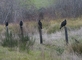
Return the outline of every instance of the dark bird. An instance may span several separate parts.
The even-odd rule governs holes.
[[[42,24],[40,20],[38,22],[39,27],[42,29]]]
[[[8,22],[6,20],[5,25],[6,26],[8,26]]]
[[[20,21],[20,27],[24,26],[23,25],[23,21]]]
[[[61,24],[60,29],[67,24],[66,18]]]

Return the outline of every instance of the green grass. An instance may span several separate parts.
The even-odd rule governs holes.
[[[50,34],[61,30],[59,29],[60,27],[61,22],[65,19],[55,19],[57,20],[53,20],[47,21],[43,20],[42,23],[43,26],[42,26],[45,31]],[[82,22],[81,18],[70,18],[68,19],[67,17],[67,26],[68,30],[79,29],[81,26],[82,28]],[[31,33],[33,33],[37,30],[34,29],[38,29],[38,23],[37,25],[38,20],[37,22],[35,21],[29,21],[25,23],[23,27],[24,27],[24,30],[26,34],[27,30]],[[9,30],[10,30],[15,33],[20,33],[20,28],[18,24],[10,24],[9,26]],[[2,30],[6,28],[2,26],[4,25],[0,25],[0,31],[4,31]],[[61,31],[63,29],[62,27]]]
[[[7,50],[10,48],[4,48],[0,46],[0,60],[53,60],[55,59],[51,56],[52,55],[48,53],[51,53],[46,51],[40,50],[32,51],[31,50],[29,54],[25,52],[11,51]],[[60,60],[60,58],[56,57],[54,58]]]
[[[4,26],[2,25],[0,25],[0,33],[4,28]]]
[[[51,45],[44,44],[46,43],[42,44],[42,45],[35,42],[35,43],[32,48],[34,49],[30,49],[29,53],[25,51],[18,51],[16,47],[13,51],[11,50],[9,49],[11,48],[5,47],[0,46],[0,60],[63,60],[62,57],[63,53],[65,56],[65,52],[67,52],[67,49],[74,48],[77,52],[78,50],[76,49],[78,49],[81,50],[82,53],[82,48],[82,44],[78,44],[79,47],[77,48],[76,45],[77,44],[74,44],[71,46],[67,48],[66,47],[68,46],[64,46],[65,42],[64,43],[64,39],[61,39],[61,41],[59,40],[55,40],[55,38],[53,42],[56,43],[54,45],[49,43]],[[52,20],[47,22],[43,20],[42,22],[43,26],[43,30],[46,31],[48,32],[46,33],[53,33],[57,31],[60,31],[59,26],[60,28],[60,23],[65,19],[58,19],[56,20]],[[67,26],[70,30],[75,29],[80,29],[78,28],[82,27],[82,22],[81,18],[75,18],[77,19],[69,18],[71,19],[67,19]],[[32,33],[32,32],[36,33],[36,29],[38,33],[38,30],[37,25],[38,27],[37,22],[31,21],[33,22],[26,22],[23,27],[24,27],[24,31],[28,33]],[[18,32],[19,30],[19,26],[16,24],[9,24],[9,30],[13,31],[16,35],[17,34],[20,32]],[[1,27],[0,30],[1,28],[0,32],[2,32],[5,27],[4,28],[1,24],[0,27]],[[65,58],[65,60],[69,60],[72,59],[72,58],[68,56],[70,58]],[[67,54],[70,55],[69,51]],[[76,39],[79,37],[75,37]],[[64,28],[60,29],[63,30],[63,29]],[[72,42],[74,42],[73,40]]]
[[[77,42],[73,42],[69,47],[69,51],[72,53],[73,52],[78,54],[82,54],[82,42],[78,43]]]
[[[61,23],[64,19],[58,19],[56,20],[51,20],[47,22],[45,21],[43,21],[43,26],[45,30],[47,30],[47,33],[51,34],[52,33],[57,32],[55,31],[60,31],[60,27]],[[68,19],[67,17],[67,26],[68,30],[79,29],[81,26],[82,28],[82,22],[81,18],[72,18]],[[61,31],[63,29],[62,27]],[[46,28],[47,29],[45,29],[45,28]]]

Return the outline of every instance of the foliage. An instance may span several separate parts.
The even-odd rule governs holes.
[[[55,57],[53,57],[50,53],[50,51],[48,52],[36,51],[38,50],[34,51],[30,51],[30,54],[25,53],[23,52],[13,51],[9,52],[11,51],[8,51],[8,48],[4,48],[0,46],[0,60],[12,60],[10,59],[15,60],[55,60],[53,59],[57,60],[61,60],[60,57],[59,57],[55,55]],[[53,55],[54,55],[54,54],[53,53]],[[4,57],[5,57],[5,58],[4,59]]]
[[[64,52],[64,48],[63,47],[59,47],[59,46],[54,49],[56,50],[58,55],[60,55]]]
[[[70,51],[72,51],[79,54],[82,54],[82,43],[81,42],[79,43],[75,43],[71,44]]]
[[[20,51],[27,51],[29,54],[30,49],[34,44],[35,43],[35,39],[31,38],[27,35],[25,36],[19,36],[19,43],[18,43]]]
[[[64,47],[60,46],[58,46],[49,44],[45,45],[47,44],[44,45],[52,50],[56,51],[57,55],[62,55],[62,54],[64,51],[65,50]]]
[[[5,38],[2,39],[2,46],[12,48],[16,47],[20,49],[20,51],[25,51],[29,52],[30,48],[34,45],[35,41],[35,39],[29,37],[28,35],[24,36],[19,36],[19,38],[15,38],[15,36],[13,36],[12,32],[8,32],[10,33],[6,32],[5,34]]]
[[[12,32],[8,33],[5,33],[5,37],[2,41],[2,46],[7,47],[12,47],[10,48],[17,46],[17,40],[15,40],[12,34]]]

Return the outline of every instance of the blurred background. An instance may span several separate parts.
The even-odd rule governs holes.
[[[37,18],[39,13],[42,12],[44,15],[44,19],[49,20],[50,19],[65,18],[72,18],[81,17],[82,15],[82,0],[0,0],[0,23],[4,23],[5,19],[6,20],[10,22],[16,22],[20,20],[25,20],[23,21],[32,20],[36,20],[39,18]]]

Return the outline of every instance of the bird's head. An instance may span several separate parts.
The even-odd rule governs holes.
[[[66,20],[67,19],[63,20],[66,21]]]
[[[64,20],[67,25],[67,23],[66,18],[65,20]]]

